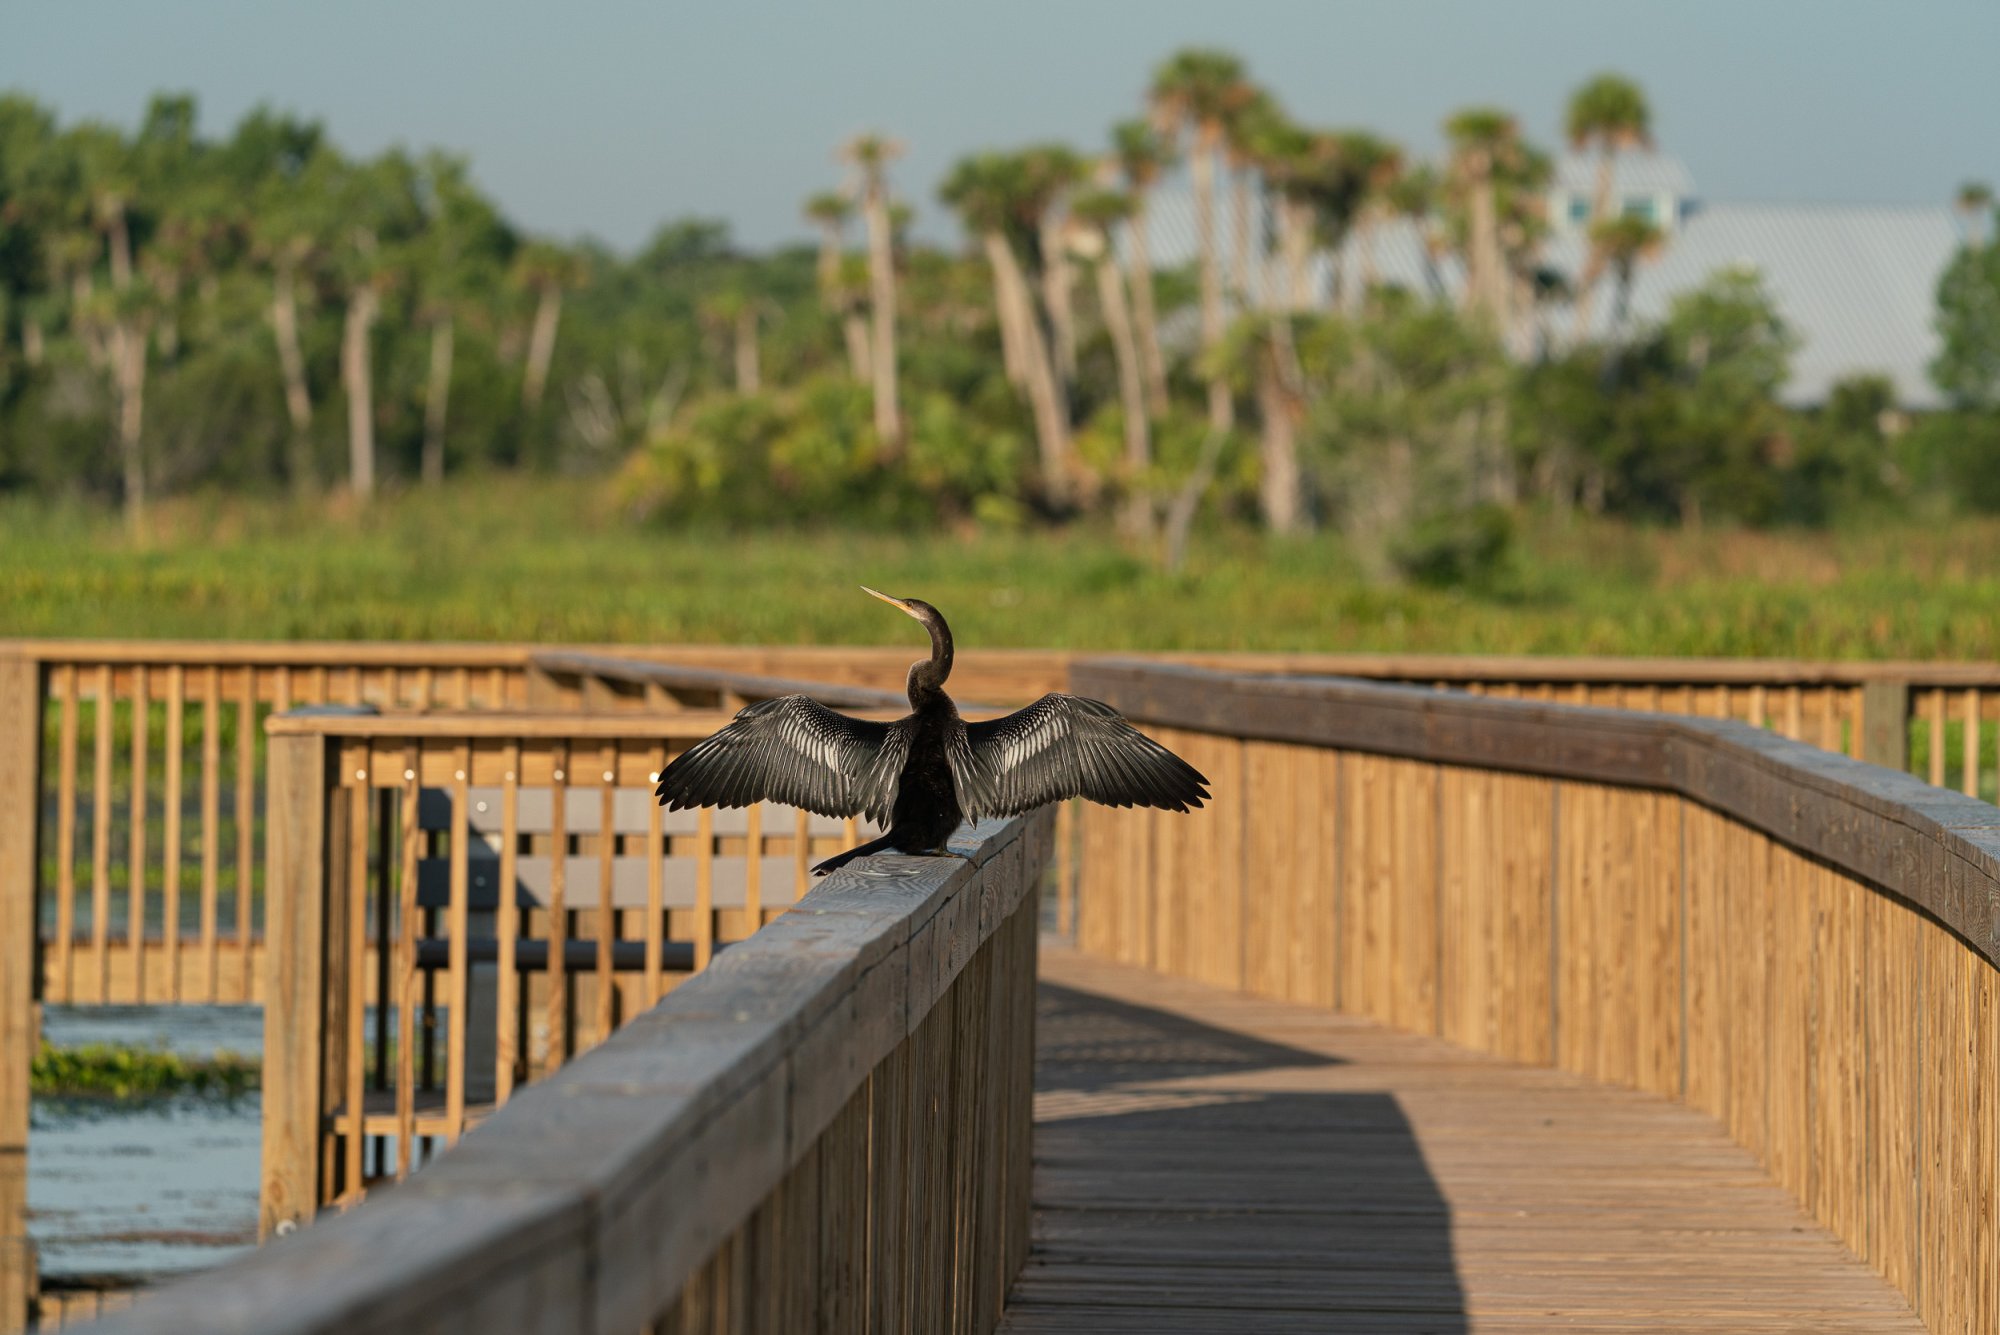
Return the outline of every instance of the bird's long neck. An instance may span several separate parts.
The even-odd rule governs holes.
[[[919,708],[940,696],[953,664],[953,640],[948,626],[941,617],[933,615],[922,620],[932,639],[932,657],[913,664],[908,674],[907,691],[912,707]]]

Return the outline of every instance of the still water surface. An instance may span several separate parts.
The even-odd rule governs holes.
[[[115,1278],[138,1283],[217,1264],[255,1244],[259,1163],[259,1097],[255,1092],[233,1100],[180,1096],[159,1100],[35,1099],[29,1145],[29,1230],[37,1245],[44,1280]],[[261,1009],[243,1006],[105,1007],[48,1006],[44,1016],[44,1036],[60,1048],[99,1042],[158,1046],[186,1056],[208,1057],[223,1051],[258,1056],[262,1043]]]

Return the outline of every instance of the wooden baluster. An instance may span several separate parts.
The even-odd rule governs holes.
[[[617,844],[616,819],[617,746],[613,741],[602,748],[598,871],[599,875],[599,897],[596,930],[596,971],[595,1042],[601,1042],[611,1034],[614,1022],[615,978],[615,943],[617,916],[614,894],[615,857]]]
[[[695,943],[694,966],[696,971],[706,968],[712,957],[716,937],[713,895],[713,808],[705,806],[697,809]]]
[[[60,701],[60,717],[58,738],[57,839],[57,919],[55,949],[56,956],[54,998],[65,1003],[75,1000],[73,941],[75,929],[75,875],[78,756],[78,675],[75,665],[64,665],[53,677]]]
[[[148,798],[149,784],[150,698],[147,666],[139,664],[132,669],[132,710],[130,818],[127,878],[127,928],[132,978],[132,1002],[141,1005],[145,1000],[144,969]]]
[[[465,1123],[466,1055],[470,998],[469,935],[470,754],[470,743],[460,742],[454,751],[449,874],[449,902],[447,922],[449,981],[447,991],[448,1014],[446,1080],[445,1144],[453,1144],[463,1133]]]
[[[254,801],[256,782],[257,699],[254,667],[245,666],[237,711],[237,737],[235,783],[236,862],[237,866],[235,927],[239,954],[241,998],[246,1003],[254,999],[254,975],[252,956],[255,861],[255,830]],[[358,1045],[355,1060],[360,1061]]]
[[[1766,695],[1766,687],[1761,682],[1750,687],[1747,720],[1751,726],[1762,729],[1768,726]]]
[[[497,944],[496,1010],[497,1018],[495,1087],[497,1104],[504,1104],[511,1095],[519,1053],[516,1042],[520,1024],[519,977],[517,961],[517,944],[522,911],[518,901],[519,783],[521,746],[512,740],[505,747],[502,794],[502,839],[499,856],[496,916]]]
[[[182,994],[179,960],[180,932],[180,901],[182,862],[182,822],[185,710],[185,669],[177,663],[168,669],[166,690],[163,885],[163,965],[166,976],[167,1001],[180,1001]]]
[[[794,903],[804,897],[810,887],[810,817],[806,811],[800,809],[795,812],[795,837],[794,842],[795,868]]]
[[[1803,718],[1802,689],[1796,684],[1784,687],[1784,720],[1782,732],[1785,737],[1794,740],[1803,740],[1804,731]]]
[[[93,793],[92,896],[91,956],[97,985],[96,992],[98,1002],[109,1001],[108,926],[109,922],[112,747],[115,709],[111,666],[103,665],[97,675]]]
[[[1057,878],[1057,929],[1060,936],[1073,939],[1075,929],[1074,912],[1074,869],[1072,857],[1076,816],[1076,801],[1068,801],[1061,804],[1058,811],[1055,855]]]
[[[1821,706],[1819,745],[1821,749],[1836,753],[1843,753],[1842,719],[1839,707],[1841,694],[1838,687],[1829,685],[1821,687],[1818,693]]]
[[[569,983],[566,953],[568,934],[566,888],[569,839],[566,810],[569,752],[568,743],[558,743],[553,750],[554,765],[550,795],[551,817],[550,844],[551,848],[548,944],[548,971],[549,985],[546,1016],[548,1032],[548,1067],[551,1071],[563,1064],[568,1056]]]
[[[210,1001],[218,1000],[218,965],[217,961],[220,795],[220,689],[218,668],[211,666],[206,669],[203,687],[203,717],[202,786],[200,821],[201,831],[200,978],[199,999]]]
[[[1940,687],[1929,691],[1929,734],[1930,748],[1929,781],[1933,786],[1944,787],[1946,773],[1947,703],[1945,690]]]
[[[418,886],[423,837],[420,820],[421,780],[419,752],[414,744],[406,747],[401,795],[401,862],[399,884],[399,906],[394,944],[397,960],[396,1030],[397,1034],[395,1112],[396,1120],[396,1176],[399,1180],[412,1172],[415,1135],[416,1062],[417,946],[421,928]]]
[[[646,836],[646,855],[648,870],[646,919],[645,924],[645,993],[649,1007],[657,1003],[665,990],[663,955],[665,848],[664,829],[664,809],[657,800],[648,803],[648,824]],[[656,783],[666,764],[666,747],[660,744],[653,751],[649,781]]]
[[[762,849],[763,841],[761,804],[750,806],[745,814],[745,911],[749,929],[753,933],[761,927],[765,920],[762,898]]]
[[[1980,693],[1977,688],[1966,688],[1962,697],[1964,740],[1962,767],[1962,790],[1966,795],[1977,798],[1980,792],[1980,762],[1981,746]]]
[[[330,921],[337,912],[342,922],[344,977],[332,985],[345,987],[346,995],[343,1018],[345,1022],[344,1069],[340,1074],[347,1120],[344,1153],[344,1175],[338,1200],[343,1204],[357,1203],[365,1193],[364,1155],[366,1146],[365,1085],[366,944],[369,873],[370,811],[372,800],[372,777],[364,748],[355,771],[341,775],[347,801],[345,885],[333,887],[336,898],[328,911]],[[242,943],[247,960],[248,937]]]

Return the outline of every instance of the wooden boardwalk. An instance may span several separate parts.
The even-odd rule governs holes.
[[[1044,946],[1038,1059],[1034,1246],[1001,1329],[1010,1332],[1428,1332],[1922,1332],[1906,1301],[1804,1214],[1713,1121],[1664,1100],[1468,1053],[1442,1042],[1294,1005],[1265,1002]]]

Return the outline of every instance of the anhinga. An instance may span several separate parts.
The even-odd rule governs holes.
[[[906,685],[912,713],[894,722],[860,721],[800,694],[750,704],[727,726],[679,756],[661,775],[656,795],[665,808],[744,807],[768,800],[835,817],[865,816],[888,827],[882,836],[819,863],[813,871],[823,875],[859,857],[887,850],[919,855],[941,853],[962,820],[1014,815],[1075,796],[1118,807],[1145,806],[1184,812],[1209,798],[1205,776],[1096,701],[1055,692],[1006,717],[967,724],[943,688],[953,664],[953,637],[941,613],[924,601],[891,597],[863,588],[924,624],[932,641],[931,657],[911,665]]]

